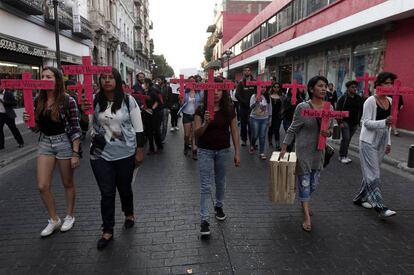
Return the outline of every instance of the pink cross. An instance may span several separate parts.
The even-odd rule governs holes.
[[[76,91],[77,93],[77,98],[78,106],[81,106],[82,102],[82,96],[83,86],[81,82],[79,81],[75,84],[77,85],[71,85],[67,86],[67,89],[70,91]]]
[[[203,83],[189,82],[188,85],[187,85],[189,89],[196,90],[203,90],[207,91],[207,109],[209,112],[211,121],[215,120],[214,119],[214,94],[215,90],[224,90],[228,91],[233,89],[235,88],[235,84],[231,81],[225,81],[221,83],[216,83],[214,80],[214,70],[210,69],[209,68],[208,75],[208,79],[207,83]]]
[[[369,76],[368,72],[367,74],[366,72],[363,77],[356,77],[356,80],[359,82],[364,82],[364,93],[363,93],[365,98],[369,96],[369,82],[371,81],[375,81],[376,79],[376,77],[374,76]]]
[[[400,80],[396,79],[394,83],[394,86],[389,87],[385,86],[378,86],[376,89],[376,94],[379,95],[387,95],[392,96],[392,123],[395,127],[397,123],[398,113],[399,97],[403,95],[408,96],[414,96],[414,89],[409,87],[403,87]]]
[[[89,103],[93,102],[93,83],[92,79],[93,75],[107,73],[112,73],[112,66],[96,66],[92,65],[90,56],[82,56],[82,65],[62,65],[62,69],[65,75],[84,75],[84,80],[83,84],[84,88],[85,96]],[[93,114],[94,111],[92,103],[91,109],[85,110],[85,114]]]
[[[321,121],[320,131],[327,130],[329,126],[329,120],[333,118],[336,119],[341,119],[349,116],[349,112],[347,111],[332,111],[330,110],[331,106],[331,102],[325,102],[322,110],[310,109],[302,109],[300,114],[304,117],[309,117],[322,118]],[[318,150],[324,150],[326,145],[326,137],[322,136],[320,132],[318,146]]]
[[[193,79],[186,79],[185,80],[184,75],[180,74],[179,79],[170,79],[170,83],[177,84],[179,83],[180,85],[180,97],[182,98],[184,97],[185,87],[185,83],[189,83],[194,82],[196,81]]]
[[[262,89],[263,87],[267,87],[272,86],[273,82],[271,81],[262,81],[261,75],[259,75],[257,81],[247,81],[246,84],[248,86],[257,86],[257,91],[256,96],[257,100],[260,100],[262,93]]]
[[[26,123],[27,127],[31,128],[35,128],[35,120],[33,99],[32,90],[53,90],[55,87],[55,82],[48,80],[32,80],[32,74],[29,72],[23,72],[21,80],[11,79],[13,80],[5,79],[0,80],[0,88],[7,89],[16,89],[23,90],[24,98],[24,102],[25,112],[30,115],[30,119]]]
[[[291,101],[292,105],[296,105],[297,103],[297,95],[298,89],[305,89],[308,87],[305,85],[301,84],[297,84],[297,81],[295,80],[293,80],[291,84],[283,84],[282,87],[285,88],[291,88],[291,92],[292,96]]]

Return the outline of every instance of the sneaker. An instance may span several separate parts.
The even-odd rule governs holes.
[[[176,128],[175,127],[171,127],[170,130],[172,132],[176,130]]]
[[[347,157],[345,158],[347,162],[347,163],[351,163],[352,161],[353,160]]]
[[[48,220],[48,225],[43,229],[41,233],[40,232],[41,237],[46,237],[54,233],[55,230],[59,229],[61,225],[61,221],[59,217],[57,221],[54,221],[51,219]]]
[[[260,158],[263,160],[266,160],[267,158],[265,154],[260,154]]]
[[[362,202],[360,205],[365,208],[368,209],[372,209],[373,207],[370,203],[366,202]]]
[[[64,221],[60,229],[61,232],[65,232],[70,230],[73,226],[75,221],[75,218],[72,216],[67,215],[64,219]]]
[[[393,216],[397,214],[397,212],[389,209],[385,209],[387,210],[383,210],[378,213],[378,216],[381,218],[387,218]]]
[[[209,223],[206,221],[202,221],[201,225],[200,226],[200,232],[201,236],[209,236],[210,234]]]
[[[254,154],[255,150],[253,146],[250,146],[249,150],[249,154]]]
[[[348,164],[348,162],[346,157],[340,157],[340,162],[343,164]]]
[[[215,215],[216,219],[220,221],[224,221],[226,218],[226,216],[224,212],[223,213],[223,208],[221,207],[215,207],[216,214]]]
[[[175,128],[176,132],[177,131],[180,129],[177,125]]]
[[[20,144],[19,143],[18,148],[23,148],[24,147],[24,143]]]

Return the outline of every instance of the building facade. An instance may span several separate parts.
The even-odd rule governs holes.
[[[312,77],[316,75],[324,75],[335,85],[339,97],[345,92],[345,82],[367,73],[375,75],[384,70],[395,72],[404,85],[411,86],[414,81],[414,76],[411,72],[414,68],[414,56],[411,48],[414,43],[414,32],[412,28],[414,21],[414,1],[394,0],[372,0],[368,1],[348,0],[275,0],[245,26],[224,45],[224,49],[229,49],[235,54],[230,60],[230,72],[240,78],[243,66],[250,65],[257,73],[264,68],[264,73],[267,77],[274,76],[281,82],[286,83],[296,79],[299,83],[305,83]],[[414,115],[414,98],[406,96],[404,100],[404,107],[399,116],[398,127],[403,129],[414,130],[412,119]],[[363,86],[362,82],[359,87],[362,92]]]

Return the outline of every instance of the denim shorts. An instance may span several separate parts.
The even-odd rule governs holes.
[[[45,155],[54,156],[58,159],[70,159],[72,156],[72,146],[70,141],[66,133],[61,134],[53,136],[46,136],[42,134],[39,144],[38,155]]]
[[[185,124],[192,123],[194,120],[194,115],[186,114],[187,113],[182,113],[183,115],[182,121],[184,125]]]

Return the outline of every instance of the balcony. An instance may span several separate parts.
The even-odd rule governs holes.
[[[135,3],[138,7],[142,6],[143,2],[142,4],[142,0],[134,0],[134,5]]]
[[[73,19],[71,14],[64,10],[59,7],[58,8],[58,9],[59,28],[63,30],[69,30],[73,29]],[[55,20],[54,11],[53,6],[47,6],[45,17],[45,21],[51,24],[54,24]]]
[[[135,52],[140,53],[142,53],[143,49],[143,45],[141,41],[135,41],[134,45],[135,51]]]
[[[91,26],[91,25],[88,20],[82,17],[81,18],[81,31],[79,32],[73,32],[73,34],[83,39],[90,39],[90,41],[93,37],[93,32]]]
[[[92,9],[89,14],[90,14],[90,18],[91,26],[92,30],[96,32],[97,33],[103,34],[105,31],[105,26],[104,17],[99,11]]]
[[[26,13],[30,15],[43,15],[44,11],[44,0],[4,0],[2,1],[8,4],[8,5],[13,6]]]
[[[116,25],[111,21],[113,20],[106,20],[105,22],[107,33],[108,38],[111,42],[118,43],[120,40],[120,32]]]
[[[135,28],[140,29],[142,29],[143,26],[142,21],[142,20],[140,17],[136,18],[135,25],[134,24]]]

